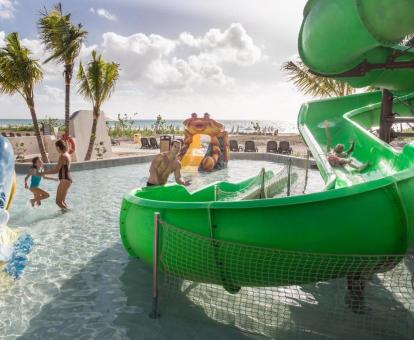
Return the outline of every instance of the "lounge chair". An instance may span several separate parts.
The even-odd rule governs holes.
[[[278,153],[281,154],[286,154],[291,155],[292,153],[292,148],[290,147],[290,143],[287,141],[280,141],[279,144]]]
[[[7,133],[3,132],[1,132],[1,135],[4,137],[8,137]]]
[[[15,137],[15,134],[11,132],[9,133],[9,137]]]
[[[23,136],[19,133],[16,133],[17,138],[18,137],[22,137]]]
[[[111,138],[111,145],[113,146],[120,145],[120,141],[115,139]]]
[[[278,146],[277,141],[272,141],[272,140],[267,142],[266,152],[269,153],[277,153],[278,151]]]
[[[156,138],[154,137],[150,137],[150,147],[153,149],[159,149],[159,145]]]
[[[244,152],[258,152],[258,150],[256,146],[255,145],[254,141],[246,141],[245,144]]]
[[[149,143],[148,138],[144,137],[143,137],[139,140],[141,140],[141,149],[150,149],[151,147]]]
[[[27,136],[31,136],[31,134],[29,133],[24,134]]]
[[[236,152],[243,151],[243,149],[240,145],[239,147],[237,140],[231,140],[229,141],[230,147],[230,151],[232,152]]]

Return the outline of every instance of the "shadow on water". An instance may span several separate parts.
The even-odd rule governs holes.
[[[152,274],[151,268],[138,260],[128,258],[120,244],[116,243],[92,258],[83,269],[75,274],[63,284],[55,297],[43,306],[40,312],[30,320],[30,324],[20,339],[213,339],[262,339],[261,336],[243,332],[237,328],[224,325],[224,321],[211,316],[200,303],[195,303],[191,297],[192,291],[197,291],[197,284],[190,284],[183,293],[170,289],[161,297],[160,304],[161,318],[154,320],[147,317],[152,308],[151,293]],[[394,277],[398,280],[390,286],[390,282],[374,276],[368,285],[366,291],[367,303],[371,310],[362,315],[352,313],[344,304],[345,280],[341,279],[293,288],[283,292],[275,293],[280,300],[273,301],[275,317],[284,322],[275,326],[264,322],[265,318],[254,320],[267,336],[285,340],[290,339],[412,339],[414,332],[414,292],[408,289],[407,280],[413,265],[412,258],[404,261],[405,276]],[[225,312],[242,315],[250,312],[241,304],[236,304],[236,308]],[[269,299],[273,297],[263,295],[259,299]],[[219,299],[226,296],[218,294],[215,298]],[[403,292],[401,287],[406,287],[407,291]],[[201,291],[204,295],[212,292]],[[219,305],[208,308],[221,308]],[[215,301],[207,297],[206,301]],[[400,293],[406,294],[404,299]],[[286,303],[287,297],[290,303]]]
[[[44,305],[39,313],[31,319],[28,327],[18,339],[162,339],[251,339],[256,337],[242,333],[239,329],[227,327],[208,318],[201,309],[184,297],[178,299],[175,305],[162,308],[162,317],[156,320],[150,319],[149,314],[152,308],[151,294],[152,274],[151,268],[140,261],[127,257],[120,244],[115,245],[103,251],[91,259],[84,268],[69,279],[62,285],[57,295],[49,302]]]
[[[164,292],[162,283],[160,286],[161,293],[159,306],[161,315],[159,319],[155,320],[149,319],[148,314],[152,309],[151,292],[152,286],[152,273],[151,268],[135,260],[131,260],[128,264],[121,278],[125,294],[128,298],[128,304],[135,305],[139,305],[144,307],[145,313],[137,320],[136,316],[123,313],[119,314],[115,324],[119,325],[128,330],[128,335],[130,339],[230,339],[247,339],[262,338],[255,335],[246,334],[235,328],[232,328],[215,321],[208,317],[201,308],[190,301],[185,295],[178,292],[174,298],[172,303],[166,294],[170,294],[175,292]],[[148,325],[152,326],[150,329]]]
[[[408,255],[398,268],[384,274],[374,275],[370,280],[365,290],[365,299],[367,308],[363,314],[354,313],[345,303],[346,279],[340,279],[301,286],[282,287],[273,289],[251,289],[245,288],[236,295],[229,295],[220,286],[191,284],[187,285],[177,279],[172,279],[170,285],[171,295],[182,289],[181,298],[185,296],[195,304],[201,306],[207,315],[222,323],[233,325],[277,339],[356,339],[373,340],[388,339],[408,340],[414,338],[414,287],[410,286],[414,265],[414,258]],[[161,307],[167,310],[171,307],[165,305]]]
[[[408,276],[395,277],[396,284],[401,283],[405,286],[399,291],[398,286],[390,287],[386,285],[375,276],[370,280],[365,291],[365,300],[367,308],[363,314],[357,314],[345,305],[346,279],[340,279],[301,287],[302,292],[312,295],[316,303],[307,303],[302,300],[298,300],[298,307],[290,306],[290,316],[300,328],[299,332],[317,335],[318,338],[335,339],[362,339],[366,340],[395,339],[414,339],[414,290],[410,290]]]

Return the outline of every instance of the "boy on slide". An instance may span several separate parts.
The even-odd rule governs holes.
[[[350,148],[345,151],[345,146],[342,144],[337,144],[331,152],[331,138],[329,130],[329,122],[325,120],[325,125],[327,140],[327,159],[329,163],[332,167],[343,167],[347,165],[359,171],[362,171],[369,167],[370,163],[368,162],[364,164],[360,165],[356,164],[354,160],[350,156],[353,151],[355,146],[355,142],[352,142]]]
[[[41,201],[50,197],[49,193],[44,190],[39,188],[42,177],[46,179],[53,180],[57,181],[57,179],[50,177],[42,176],[41,174],[43,170],[43,163],[39,156],[32,159],[32,166],[29,171],[25,179],[25,188],[30,190],[34,194],[34,198],[30,200],[32,207],[41,205]],[[30,176],[31,178],[30,188],[27,183]]]

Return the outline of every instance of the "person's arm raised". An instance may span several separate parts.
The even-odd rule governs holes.
[[[346,152],[346,154],[350,155],[354,150],[355,146],[355,141],[351,141],[351,145],[350,147]]]

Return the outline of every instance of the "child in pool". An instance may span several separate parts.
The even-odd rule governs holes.
[[[33,207],[36,205],[41,206],[41,201],[50,197],[49,193],[44,190],[39,188],[42,177],[46,179],[53,180],[57,181],[57,179],[50,177],[42,176],[41,173],[43,169],[43,163],[39,156],[32,159],[32,167],[25,178],[25,188],[30,190],[34,194],[34,198],[30,200]],[[30,188],[27,182],[30,176],[31,178]]]

